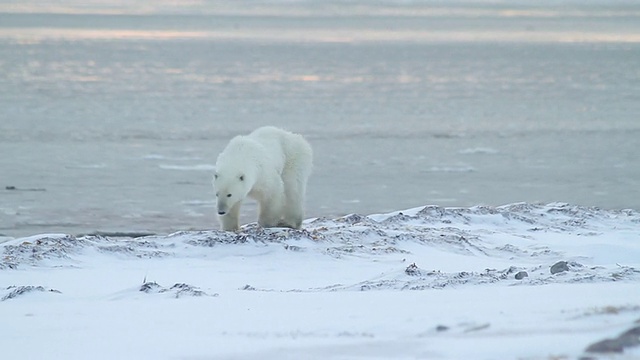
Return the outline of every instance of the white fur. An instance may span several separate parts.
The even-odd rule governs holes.
[[[213,183],[217,198],[217,207],[222,229],[228,231],[236,231],[239,227],[239,214],[242,203],[248,196],[259,202],[259,224],[264,227],[281,227],[300,228],[304,215],[304,199],[307,181],[312,169],[312,149],[308,142],[300,135],[273,127],[268,126],[259,128],[246,136],[235,136],[217,158],[216,171]]]

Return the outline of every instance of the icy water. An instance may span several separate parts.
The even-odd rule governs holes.
[[[45,232],[146,231],[157,233],[217,227],[210,181],[216,157],[231,137],[263,125],[277,125],[306,135],[315,150],[315,166],[308,190],[307,217],[383,212],[429,204],[448,206],[497,205],[515,202],[563,202],[607,208],[640,208],[640,3],[591,1],[587,5],[517,2],[507,5],[425,2],[286,2],[236,2],[194,2],[183,6],[161,1],[152,5],[97,1],[82,4],[39,1],[0,1],[0,235],[19,236]],[[243,222],[255,221],[255,204],[246,205]]]

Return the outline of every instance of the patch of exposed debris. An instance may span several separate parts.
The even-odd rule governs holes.
[[[156,282],[145,282],[140,286],[139,291],[149,294],[168,294],[172,296],[170,297],[178,298],[186,296],[194,297],[209,296],[218,296],[218,294],[209,294],[202,290],[197,287],[184,283],[176,283],[170,287],[166,287],[162,286]]]
[[[16,298],[23,295],[34,292],[39,292],[56,293],[60,294],[61,292],[55,289],[46,288],[42,286],[35,286],[30,285],[26,286],[10,286],[2,290],[6,293],[0,298],[0,301],[4,301]]]

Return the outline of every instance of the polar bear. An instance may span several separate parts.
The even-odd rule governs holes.
[[[232,139],[217,159],[213,185],[217,200],[217,210],[222,229],[226,231],[234,231],[239,229],[239,215],[242,202],[248,197],[255,199],[259,205],[259,216],[258,223],[263,227],[281,227],[300,228],[304,214],[303,207],[307,181],[312,170],[312,147],[302,136],[271,126],[257,128],[247,136],[237,136]]]

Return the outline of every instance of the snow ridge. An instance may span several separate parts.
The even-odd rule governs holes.
[[[471,358],[575,358],[582,355],[620,353],[637,355],[638,283],[640,279],[640,214],[632,210],[607,210],[556,203],[543,205],[522,203],[497,207],[447,208],[427,206],[384,214],[308,219],[300,230],[277,228],[267,230],[250,223],[236,233],[213,230],[179,232],[168,235],[130,236],[43,234],[0,243],[0,318],[13,329],[0,340],[9,357],[43,358],[34,340],[55,357],[85,359],[88,350],[102,346],[104,352],[91,354],[100,358],[341,359],[349,355],[365,359],[430,357],[448,359]],[[130,344],[105,348],[103,344]]]
[[[309,219],[301,230],[279,228],[263,229],[254,224],[245,225],[238,233],[213,230],[179,232],[165,236],[150,236],[134,238],[115,238],[104,236],[45,235],[13,240],[2,244],[2,257],[0,269],[17,269],[29,266],[46,267],[81,267],[83,262],[90,262],[91,256],[110,256],[145,259],[193,257],[201,256],[202,248],[241,245],[264,246],[278,246],[288,252],[311,252],[339,259],[352,257],[378,259],[391,254],[411,257],[416,246],[467,257],[498,259],[514,264],[499,269],[487,267],[479,271],[464,268],[453,272],[444,271],[429,265],[428,261],[414,263],[412,273],[402,267],[377,279],[367,279],[359,283],[306,290],[310,291],[371,290],[378,289],[419,290],[507,281],[512,285],[640,280],[640,270],[625,264],[598,264],[588,255],[572,254],[553,246],[580,242],[590,244],[603,237],[615,247],[618,234],[624,239],[631,232],[640,230],[640,214],[631,210],[612,211],[557,203],[545,205],[519,203],[499,207],[447,208],[428,206],[389,214],[365,216],[354,214],[335,219]],[[566,270],[553,275],[549,268],[559,260],[568,260],[570,265]],[[527,276],[517,282],[513,281],[516,273],[525,271]],[[547,238],[559,238],[550,242]],[[306,289],[284,289],[300,291]]]

